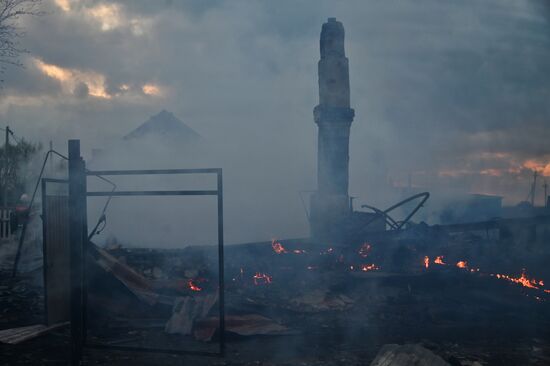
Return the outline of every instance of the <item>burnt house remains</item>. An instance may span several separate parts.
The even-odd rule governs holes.
[[[15,264],[12,275],[0,285],[0,305],[9,320],[0,332],[1,350],[12,365],[54,359],[61,364],[94,364],[175,365],[183,361],[195,365],[225,364],[232,365],[335,365],[410,366],[549,365],[550,359],[550,282],[549,254],[550,216],[545,213],[538,216],[500,219],[490,216],[500,211],[500,197],[474,201],[487,211],[480,220],[438,225],[415,222],[415,215],[431,195],[427,191],[416,194],[383,210],[367,204],[355,211],[349,192],[349,137],[355,113],[351,107],[348,59],[345,53],[343,24],[332,17],[322,25],[318,69],[319,103],[314,109],[314,120],[318,127],[317,188],[310,198],[310,237],[224,245],[223,196],[222,170],[217,168],[149,170],[88,170],[77,139],[69,141],[67,156],[50,150],[47,155],[68,161],[68,175],[62,179],[41,177],[31,201],[31,209],[41,182],[42,190],[42,224],[44,287],[34,285]],[[137,198],[145,196],[209,196],[216,199],[217,219],[213,228],[219,239],[211,245],[192,245],[177,249],[137,248],[128,243],[98,243],[98,234],[108,221],[113,197]],[[198,189],[150,190],[121,190],[117,185],[117,178],[155,175],[197,175],[214,177],[211,186]],[[101,198],[107,200],[96,222],[89,222],[87,200]],[[33,317],[27,315],[31,305],[10,306],[12,299],[32,299]],[[132,140],[150,132],[148,122],[126,138]],[[107,188],[93,191],[88,184],[99,179]],[[163,111],[159,116],[170,120],[166,128],[174,127],[172,116]],[[404,218],[396,219],[396,209],[406,207]],[[49,191],[51,185],[61,185],[64,189]],[[24,234],[18,247],[25,246]],[[211,357],[225,357],[222,362]]]

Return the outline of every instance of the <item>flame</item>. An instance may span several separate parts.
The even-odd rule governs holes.
[[[379,267],[374,264],[363,264],[361,267],[361,271],[365,271],[363,272],[378,270],[381,268]]]
[[[434,261],[435,264],[444,265],[446,265],[443,260],[443,256],[437,256]]]
[[[499,279],[502,279],[507,280],[514,283],[519,284],[527,288],[540,289],[541,286],[544,286],[544,282],[541,280],[530,279],[526,274],[524,269],[520,277],[513,277],[508,275],[498,274],[494,275]],[[550,290],[544,290],[544,292],[550,293]]]
[[[266,285],[271,283],[272,281],[272,276],[269,275],[264,273],[256,272],[253,277],[254,283],[256,285]]]
[[[460,261],[456,263],[456,266],[459,268],[463,268],[463,269],[468,267],[468,265],[467,261]]]
[[[276,252],[274,253],[280,254],[287,253],[286,249],[275,239],[273,239],[271,244],[273,249]]]
[[[190,290],[195,291],[202,291],[202,288],[198,286],[195,282],[203,282],[199,279],[200,280],[195,280],[191,279],[189,280],[188,281],[188,286]]]
[[[424,259],[424,265],[427,270],[429,268],[430,260],[428,256],[425,256]]]
[[[364,243],[359,250],[358,253],[361,257],[366,258],[368,255],[371,249],[371,245],[368,243]]]

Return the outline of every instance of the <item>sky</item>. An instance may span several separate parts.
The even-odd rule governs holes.
[[[0,93],[0,124],[10,126],[17,135],[47,144],[51,139],[58,150],[65,151],[68,138],[80,138],[86,159],[92,149],[110,146],[160,110],[167,109],[203,136],[219,159],[209,160],[224,167],[228,192],[235,192],[233,202],[227,194],[230,217],[248,217],[242,211],[251,213],[246,220],[233,218],[232,241],[266,239],[272,236],[304,236],[307,232],[307,221],[297,192],[316,189],[316,131],[312,111],[318,101],[317,72],[320,28],[329,16],[342,21],[346,31],[346,51],[350,66],[351,103],[356,113],[350,139],[350,193],[360,203],[370,203],[384,207],[396,201],[409,180],[415,189],[439,192],[482,193],[503,196],[506,204],[514,204],[527,198],[534,169],[544,177],[550,177],[550,102],[550,8],[544,0],[460,0],[377,1],[281,0],[275,2],[235,0],[135,0],[131,1],[43,0],[44,15],[19,19],[25,34],[20,43],[30,52],[22,56],[23,67],[8,67]],[[168,164],[178,168],[190,160],[175,158]],[[543,204],[542,178],[538,188],[537,203]],[[252,227],[250,236],[241,236],[243,225]]]

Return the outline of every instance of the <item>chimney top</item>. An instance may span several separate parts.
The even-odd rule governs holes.
[[[330,57],[345,57],[344,43],[345,33],[343,25],[340,21],[337,21],[335,17],[330,17],[327,22],[323,24],[320,37],[320,48],[321,58]]]

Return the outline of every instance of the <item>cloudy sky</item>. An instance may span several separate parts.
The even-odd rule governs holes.
[[[246,162],[256,178],[247,180],[250,191],[260,196],[285,192],[278,209],[302,210],[295,192],[315,188],[316,128],[311,111],[317,102],[318,39],[322,23],[333,15],[343,22],[346,30],[346,50],[350,63],[352,106],[356,111],[351,140],[350,194],[383,206],[395,199],[395,187],[406,185],[410,174],[413,186],[503,195],[509,204],[526,199],[533,169],[550,178],[550,8],[545,0],[447,0],[337,1],[145,0],[122,1],[44,0],[45,16],[20,19],[26,33],[21,43],[31,52],[22,58],[24,68],[8,68],[0,95],[0,124],[9,124],[19,136],[46,142],[50,140],[62,151],[68,138],[81,138],[85,153],[118,139],[163,108],[172,112],[235,161]],[[228,160],[223,168],[232,169]]]

